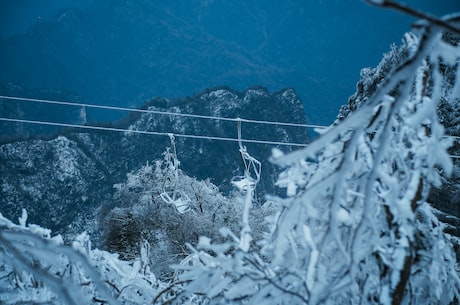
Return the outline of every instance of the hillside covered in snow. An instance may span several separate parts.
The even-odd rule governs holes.
[[[15,126],[8,120],[0,121],[5,130],[0,149],[0,303],[13,304],[280,304],[453,305],[460,301],[460,236],[459,232],[460,154],[458,115],[460,107],[460,15],[453,15],[439,19],[428,16],[405,35],[401,46],[393,46],[376,67],[362,69],[356,92],[338,112],[337,120],[328,128],[316,128],[317,137],[310,140],[302,102],[292,88],[273,93],[260,86],[240,92],[224,87],[209,89],[192,97],[174,100],[155,98],[115,121],[100,123],[88,121],[86,115],[91,105],[66,104],[61,117],[68,122],[35,129],[29,126],[27,110],[37,107],[39,113],[45,112],[41,101],[0,100],[3,111],[16,116]],[[391,1],[368,1],[376,6],[399,6]]]

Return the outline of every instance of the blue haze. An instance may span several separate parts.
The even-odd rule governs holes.
[[[361,68],[375,66],[392,43],[399,44],[404,33],[409,30],[413,19],[395,12],[372,7],[360,0],[231,0],[148,1],[96,0],[73,1],[67,0],[0,0],[0,45],[4,51],[0,51],[0,83],[11,83],[30,89],[50,88],[68,91],[80,96],[83,102],[129,106],[138,105],[155,96],[173,98],[193,95],[208,87],[227,86],[240,90],[256,85],[266,86],[272,92],[292,86],[303,100],[308,121],[318,124],[330,124],[334,119],[340,106],[353,94]],[[460,11],[460,0],[411,0],[406,3],[436,15]]]

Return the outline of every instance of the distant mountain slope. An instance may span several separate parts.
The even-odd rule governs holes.
[[[11,82],[30,88],[48,88],[65,89],[76,92],[89,99],[127,105],[128,101],[137,104],[152,96],[178,97],[190,92],[197,92],[197,88],[226,84],[243,84],[237,80],[243,75],[250,80],[249,86],[260,83],[261,77],[267,78],[268,74],[273,81],[280,70],[274,65],[270,66],[259,56],[252,53],[237,43],[220,39],[208,33],[204,27],[196,22],[198,12],[203,6],[199,1],[195,1],[196,10],[189,12],[160,1],[113,1],[100,1],[92,9],[84,10],[72,9],[64,11],[54,20],[40,23],[33,27],[27,34],[0,40],[0,82],[6,83]],[[258,13],[248,10],[244,12],[246,21],[253,14]],[[238,3],[237,8],[245,5]]]
[[[171,145],[168,137],[126,133],[91,131],[79,131],[67,129],[57,133],[50,139],[32,138],[0,145],[0,186],[2,191],[0,197],[0,212],[11,219],[18,218],[23,207],[28,210],[32,221],[61,232],[77,218],[83,214],[89,214],[104,202],[110,201],[114,184],[124,181],[128,172],[135,170],[148,162],[162,157],[162,153]],[[260,120],[305,123],[303,106],[301,101],[291,88],[271,95],[265,88],[253,88],[242,93],[226,88],[206,90],[198,95],[182,100],[171,101],[163,99],[153,99],[143,108],[179,113],[187,113],[221,117],[240,117]],[[175,143],[182,170],[189,175],[201,179],[210,179],[225,193],[231,192],[230,179],[243,174],[243,166],[236,142],[215,141],[199,139],[187,139],[176,137]],[[146,113],[138,113],[107,126],[157,132],[237,138],[237,123],[233,122]],[[243,139],[251,139],[286,142],[307,143],[308,137],[305,128],[242,123],[242,135]],[[267,161],[273,145],[266,145],[247,143],[248,151],[262,162],[262,179],[258,188],[259,194],[269,194],[277,191],[274,186],[276,168]],[[279,147],[285,151],[293,147]]]
[[[2,117],[26,120],[33,120],[57,122],[71,124],[78,124],[83,123],[82,116],[82,107],[47,104],[23,100],[8,99],[0,98],[0,113]],[[75,103],[81,102],[81,96],[63,90],[47,89],[35,89],[25,88],[11,83],[5,84],[0,83],[0,95],[14,97],[31,97],[35,99],[51,100],[56,101],[63,101]],[[59,127],[46,125],[24,124],[0,121],[0,143],[6,143],[21,138],[26,139],[35,135],[48,135],[59,129]]]
[[[352,37],[338,36],[335,29],[350,25],[334,17],[335,13],[331,12],[331,2],[317,3],[299,0],[279,1],[214,1],[192,0],[182,3],[174,1],[145,1],[108,0],[95,2],[94,6],[86,9],[66,9],[49,20],[38,22],[25,33],[20,35],[0,38],[0,83],[12,83],[28,88],[50,88],[78,93],[85,101],[123,105],[139,105],[148,98],[155,96],[172,98],[193,94],[206,87],[227,85],[240,90],[259,83],[273,90],[294,86],[310,110],[310,120],[319,123],[330,122],[336,113],[337,105],[352,91],[356,70],[350,66],[366,58],[371,62],[375,61],[373,53],[348,52],[347,56],[335,56],[342,45],[348,45],[350,40],[363,38],[354,29],[347,32]],[[339,10],[342,18],[354,20],[356,12],[348,13],[349,4],[334,0],[332,7]],[[370,26],[376,21],[363,18],[359,21]],[[355,8],[365,12],[368,8],[359,4]],[[344,63],[340,64],[341,58],[349,58]],[[342,66],[338,74],[337,66]]]

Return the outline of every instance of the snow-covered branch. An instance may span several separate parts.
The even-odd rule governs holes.
[[[394,305],[411,303],[416,304],[448,304],[459,296],[460,282],[456,269],[456,259],[450,242],[426,200],[430,186],[440,184],[439,168],[448,174],[452,168],[452,163],[446,150],[452,142],[444,137],[443,128],[438,122],[435,106],[446,93],[445,80],[439,71],[440,65],[449,65],[458,70],[459,47],[446,47],[439,26],[425,25],[419,37],[411,36],[411,47],[408,56],[386,75],[377,88],[364,104],[341,123],[331,128],[306,148],[286,155],[277,154],[273,158],[275,163],[285,168],[277,185],[287,188],[288,199],[275,199],[281,212],[272,219],[273,229],[261,242],[262,248],[259,254],[230,250],[238,247],[230,243],[222,245],[206,242],[195,255],[204,257],[197,266],[179,274],[179,278],[192,281],[181,292],[206,291],[205,287],[210,287],[212,293],[207,294],[211,303],[240,304],[243,299],[246,304],[377,304]],[[210,257],[206,256],[209,251],[215,253]],[[427,259],[437,256],[438,260]]]
[[[21,224],[17,225],[6,219],[0,213],[0,288],[0,302],[11,304],[27,303],[80,304],[139,304],[151,300],[160,286],[155,277],[143,265],[142,258],[132,263],[121,261],[113,254],[95,249],[91,249],[88,235],[82,234],[73,242],[73,246],[64,245],[61,236],[51,237],[51,232],[36,225],[26,225],[25,221],[26,217],[21,218]]]

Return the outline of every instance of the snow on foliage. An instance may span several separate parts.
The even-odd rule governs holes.
[[[102,234],[102,244],[103,248],[120,254],[122,259],[132,259],[138,256],[142,243],[147,242],[150,246],[150,252],[149,257],[152,269],[159,278],[164,280],[173,276],[173,271],[169,265],[177,264],[191,253],[186,244],[196,244],[200,236],[207,236],[216,241],[224,241],[218,230],[224,227],[233,232],[238,232],[245,203],[233,198],[224,197],[219,191],[217,187],[207,180],[201,181],[186,175],[179,167],[180,162],[174,152],[175,148],[173,144],[164,154],[164,159],[158,160],[152,164],[147,164],[127,175],[126,181],[115,185],[116,192],[114,196],[117,205],[109,211],[101,207],[99,229]],[[262,215],[267,214],[270,208],[258,207],[246,215],[252,224],[253,235],[260,239],[265,228]]]
[[[0,304],[140,304],[149,303],[163,287],[150,270],[145,254],[130,262],[120,260],[116,254],[91,248],[91,243],[87,234],[83,233],[74,240],[71,246],[63,244],[63,240],[60,235],[52,236],[50,230],[42,228],[36,225],[26,224],[27,215],[24,210],[18,226],[0,215]]]
[[[113,207],[102,207],[100,213],[106,219],[99,223],[105,247],[117,254],[92,248],[89,236],[84,233],[75,238],[71,246],[65,244],[60,236],[51,236],[50,230],[27,224],[27,212],[23,212],[18,226],[0,215],[0,303],[107,304],[327,304],[371,304],[388,305],[411,304],[453,304],[460,299],[460,282],[457,264],[451,241],[427,200],[430,187],[441,184],[441,173],[448,175],[452,170],[452,162],[446,150],[451,144],[438,120],[436,108],[441,99],[451,99],[460,84],[457,71],[452,84],[446,87],[444,70],[459,70],[460,46],[446,46],[440,28],[426,24],[417,35],[406,36],[407,54],[384,68],[385,73],[376,77],[375,70],[362,76],[372,78],[361,83],[372,96],[363,101],[338,124],[329,128],[307,148],[286,154],[274,150],[272,161],[284,169],[276,184],[286,189],[286,198],[273,197],[262,207],[251,206],[260,171],[260,164],[239,144],[245,167],[244,177],[234,181],[241,194],[233,198],[224,198],[209,181],[199,181],[186,175],[180,169],[173,147],[165,153],[163,159],[128,174],[126,182],[115,185],[118,204]],[[263,216],[267,216],[268,232],[264,234]],[[170,264],[174,264],[175,271],[163,276]]]
[[[439,169],[448,174],[452,169],[452,162],[446,150],[452,142],[443,136],[443,128],[438,122],[436,106],[441,97],[443,82],[439,66],[459,62],[460,52],[458,48],[445,48],[439,29],[425,25],[418,42],[411,36],[411,54],[381,80],[370,99],[338,125],[330,129],[307,148],[274,159],[275,163],[286,168],[278,183],[287,189],[288,199],[275,199],[282,212],[272,219],[272,233],[260,242],[261,250],[247,252],[239,248],[236,240],[221,244],[202,238],[194,255],[194,265],[183,267],[177,278],[182,284],[177,287],[177,295],[170,301],[180,304],[192,296],[202,295],[207,304],[447,304],[459,299],[460,280],[456,269],[456,260],[451,243],[426,200],[431,185],[440,185]]]

